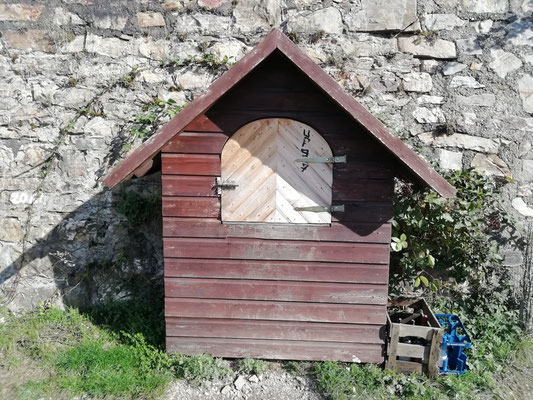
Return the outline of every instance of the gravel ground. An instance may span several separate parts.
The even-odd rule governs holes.
[[[289,399],[308,400],[321,400],[324,398],[316,392],[313,381],[306,377],[294,376],[281,369],[266,372],[260,376],[239,374],[233,376],[224,380],[209,382],[201,386],[194,385],[185,381],[178,381],[172,384],[167,396],[167,400],[193,400],[200,399],[205,400],[226,399],[259,400]]]

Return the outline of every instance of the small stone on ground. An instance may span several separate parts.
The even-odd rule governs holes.
[[[261,377],[254,375],[247,377],[244,375],[229,377],[223,380],[213,382],[209,385],[196,385],[182,380],[174,382],[167,393],[166,400],[208,400],[231,399],[262,400],[292,399],[305,400],[323,400],[323,398],[317,391],[312,380],[308,377],[294,376],[277,367],[261,375]],[[233,384],[242,378],[243,386],[248,380],[248,383],[241,391],[235,390]]]

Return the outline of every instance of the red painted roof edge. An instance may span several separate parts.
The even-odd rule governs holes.
[[[403,164],[414,174],[443,197],[455,197],[456,189],[450,184],[425,161],[405,144],[402,140],[395,136],[375,117],[354,98],[346,93],[334,79],[305,54],[285,35],[281,33],[277,46],[280,51],[284,54],[304,73],[327,94],[381,143]]]
[[[204,93],[193,101],[166,124],[155,134],[131,153],[121,162],[111,170],[103,180],[104,185],[111,188],[131,177],[136,168],[157,154],[163,146],[197,117],[205,112],[223,95],[256,67],[277,48],[277,43],[282,33],[275,28],[266,38],[213,83]]]
[[[136,168],[154,156],[172,137],[183,129],[199,115],[205,112],[224,94],[248,74],[277,48],[344,110],[349,114],[392,153],[412,173],[444,197],[453,197],[457,190],[451,185],[400,139],[390,133],[384,125],[351,96],[344,92],[340,85],[306,55],[287,37],[278,29],[274,29],[262,42],[213,83],[203,95],[196,99],[165,125],[162,129],[129,155],[108,174],[103,182],[107,187],[112,187],[132,176]]]

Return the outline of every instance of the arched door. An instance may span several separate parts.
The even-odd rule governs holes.
[[[331,223],[331,215],[328,209],[331,205],[333,172],[332,164],[324,161],[324,157],[332,157],[331,149],[323,137],[308,125],[289,119],[272,118],[254,121],[240,128],[226,143],[221,153],[221,214],[223,222],[260,222],[283,223]]]

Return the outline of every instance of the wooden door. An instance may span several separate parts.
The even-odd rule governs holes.
[[[261,222],[284,223],[331,223],[331,214],[327,211],[320,212],[300,210],[300,208],[323,206],[330,207],[332,200],[332,191],[333,169],[331,163],[295,161],[302,158],[332,157],[331,149],[322,136],[308,125],[289,119],[272,118],[254,121],[240,128],[226,143],[221,154],[221,184],[232,184],[221,190],[221,216],[223,222]]]

